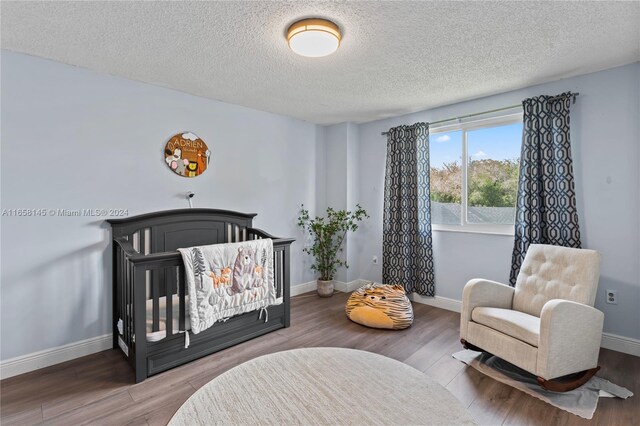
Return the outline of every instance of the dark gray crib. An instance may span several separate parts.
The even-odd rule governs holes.
[[[163,211],[121,219],[108,220],[112,227],[113,247],[113,348],[120,347],[135,370],[135,381],[140,382],[150,376],[250,339],[289,325],[290,246],[294,239],[275,237],[261,230],[252,228],[252,220],[256,215],[223,210],[195,208]],[[258,311],[237,315],[196,335],[190,334],[190,346],[184,349],[185,335],[179,332],[185,329],[185,304],[184,268],[181,255],[176,249],[182,247],[252,240],[262,238],[273,238],[275,283],[277,295],[283,297],[283,305],[268,307],[268,323],[260,319]],[[161,335],[164,327],[164,337],[156,341],[147,341],[153,336]],[[177,330],[174,325],[177,316]]]

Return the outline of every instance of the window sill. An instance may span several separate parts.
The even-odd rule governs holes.
[[[514,229],[513,225],[506,227],[472,227],[470,226],[466,227],[458,226],[436,225],[432,225],[432,231],[439,232],[467,233],[478,234],[496,235],[509,236],[514,237]]]

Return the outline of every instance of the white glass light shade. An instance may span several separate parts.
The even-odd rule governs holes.
[[[340,45],[341,35],[337,25],[329,21],[322,19],[306,19],[292,24],[287,31],[287,35],[289,46],[294,52],[300,55],[308,57],[321,57],[326,56],[336,51]]]

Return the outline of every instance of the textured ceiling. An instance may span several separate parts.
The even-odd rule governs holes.
[[[634,62],[640,59],[640,2],[318,2],[312,1],[274,2],[1,2],[1,47],[136,80],[173,88],[184,92],[324,124],[346,121],[362,122],[397,115]],[[343,31],[342,45],[336,54],[323,58],[304,58],[289,51],[283,34],[290,23],[304,17],[326,17],[337,23]]]

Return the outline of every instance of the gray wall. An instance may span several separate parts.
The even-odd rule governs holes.
[[[358,152],[359,146],[359,128],[357,124],[351,123],[342,123],[323,127],[323,138],[321,143],[324,148],[323,152],[324,156],[323,171],[319,171],[319,175],[325,175],[321,185],[324,196],[324,203],[317,203],[322,216],[326,216],[325,211],[327,206],[339,210],[353,210],[359,201],[359,156]],[[357,237],[349,233],[345,239],[343,247],[343,251],[340,255],[342,259],[347,261],[349,268],[339,268],[335,276],[336,281],[348,282],[358,279],[360,275],[357,267],[359,263]]]
[[[300,251],[306,240],[295,224],[300,202],[314,213],[323,213],[327,205],[350,209],[359,201],[372,216],[348,241],[346,254],[352,269],[340,272],[338,279],[346,281],[359,278],[381,281],[381,263],[372,265],[372,255],[381,258],[382,204],[386,142],[379,133],[395,125],[436,120],[519,103],[525,97],[571,90],[582,92],[572,113],[572,132],[579,211],[584,245],[601,251],[603,258],[598,307],[606,312],[605,331],[640,339],[640,223],[639,83],[640,63],[432,110],[360,125],[348,123],[327,127],[209,100],[2,50],[2,145],[1,172],[2,208],[127,208],[131,214],[188,206],[182,194],[190,190],[196,191],[195,206],[259,212],[255,225],[275,234],[299,238],[292,249],[292,285],[316,279],[309,269],[310,259]],[[109,333],[111,301],[109,230],[101,219],[88,217],[1,217],[0,322],[1,360]],[[507,281],[513,237],[434,231],[437,295],[459,300],[464,283],[473,276]],[[187,129],[201,136],[213,151],[213,162],[205,174],[193,180],[173,175],[162,163],[162,150],[167,137]],[[606,287],[619,290],[619,306],[606,305],[603,298]]]
[[[367,242],[360,254],[358,268],[363,279],[381,280],[381,265],[372,265],[371,256],[381,256],[383,191],[386,147],[386,139],[379,134],[393,126],[421,121],[433,121],[517,104],[527,97],[543,94],[555,94],[570,90],[581,93],[576,104],[572,106],[571,131],[579,217],[584,247],[598,250],[602,255],[601,276],[596,306],[605,312],[605,332],[640,339],[640,222],[638,218],[640,203],[639,98],[640,64],[635,64],[426,111],[359,125],[360,201],[371,214],[370,223],[357,238]],[[460,300],[463,286],[471,278],[480,277],[507,282],[514,237],[506,236],[435,231],[434,236],[434,256],[436,272],[436,295]],[[604,289],[618,289],[619,305],[607,305],[604,301]]]
[[[196,192],[195,206],[227,209],[259,213],[254,224],[276,235],[299,238],[303,236],[295,223],[301,202],[315,212],[316,196],[316,150],[319,127],[302,121],[192,96],[174,91],[93,72],[12,52],[2,51],[2,145],[1,172],[2,208],[128,208],[131,215],[188,206],[183,194],[190,190]],[[109,333],[111,317],[111,300],[109,230],[99,217],[1,217],[1,360]],[[170,172],[163,162],[164,143],[174,133],[191,130],[204,139],[212,151],[212,162],[205,174],[194,179],[180,177]],[[301,251],[302,243],[295,242],[292,251],[292,285],[314,280]]]

